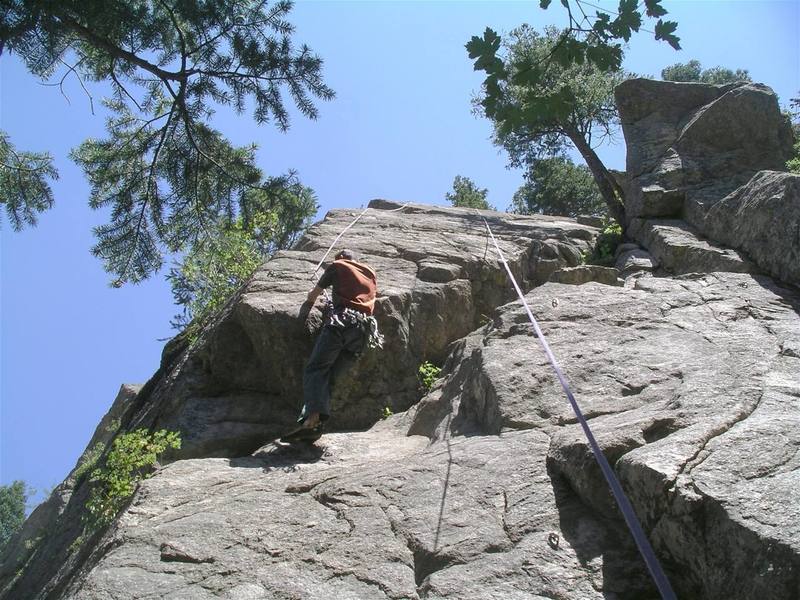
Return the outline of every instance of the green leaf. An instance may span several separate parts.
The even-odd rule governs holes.
[[[541,70],[537,67],[535,62],[529,59],[527,59],[518,63],[513,66],[514,71],[510,81],[515,85],[532,85],[530,86],[537,85],[541,76]]]
[[[604,72],[609,72],[618,71],[621,67],[623,55],[621,45],[610,45],[605,43],[594,46],[587,47],[586,56],[587,60],[593,64],[600,70]]]
[[[543,9],[547,9],[551,3],[552,0],[540,0],[540,8]]]
[[[482,38],[476,36],[472,36],[471,40],[465,45],[469,53],[469,58],[474,59],[483,56],[494,56],[500,46],[501,40],[500,36],[493,30],[487,27]]]
[[[657,18],[661,17],[667,14],[667,12],[660,4],[661,0],[645,0],[646,11],[647,17]]]
[[[638,4],[636,0],[620,0],[619,9],[619,13],[616,19],[609,25],[608,30],[614,38],[623,38],[627,43],[634,31],[638,31],[641,25],[641,14],[637,9]]]
[[[484,82],[487,97],[495,100],[495,102],[499,100],[502,96],[502,89],[498,82],[498,78],[494,75],[486,78]]]
[[[483,40],[477,36],[472,36],[470,40],[465,46],[468,52],[469,59],[475,59],[483,53]]]
[[[618,11],[620,16],[624,15],[630,17],[634,13],[639,12],[637,11],[638,5],[638,0],[620,0],[619,5]]]
[[[562,40],[560,44],[553,50],[553,60],[563,67],[567,67],[573,64],[583,64],[585,60],[586,51],[589,44],[569,36]]]
[[[670,44],[674,49],[678,50],[682,49],[679,42],[681,39],[673,34],[677,28],[677,23],[673,21],[667,21],[659,20],[655,27],[655,40],[663,40]]]

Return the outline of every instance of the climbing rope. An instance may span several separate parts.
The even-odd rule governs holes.
[[[486,219],[476,211],[483,221],[487,232],[492,242],[526,312],[545,353],[548,358],[590,445],[595,458],[609,486],[630,531],[663,600],[676,600],[675,594],[656,556],[616,475],[601,450],[570,388],[568,383],[515,278],[500,248]],[[339,240],[370,208],[367,207],[338,235],[316,267],[314,274],[320,268],[325,259]],[[559,542],[550,535],[548,542],[556,548]],[[398,208],[383,212],[397,212],[408,206],[408,203]]]
[[[344,230],[343,229],[335,239],[321,259],[312,273],[311,277],[312,279],[332,250],[341,238],[370,208],[368,205]],[[381,212],[397,212],[407,207],[410,203],[407,203],[397,209],[385,210]]]
[[[675,600],[676,597],[666,576],[647,538],[644,533],[632,507],[614,472],[601,450],[583,414],[578,405],[562,371],[543,334],[489,226],[487,220],[483,218],[488,233],[511,281],[526,311],[544,351],[549,360],[591,447],[596,460],[602,471],[620,509],[637,546],[661,595],[664,600]]]

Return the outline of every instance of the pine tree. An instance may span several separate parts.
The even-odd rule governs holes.
[[[1,0],[0,52],[17,52],[32,74],[42,79],[76,77],[84,86],[91,82],[108,82],[114,95],[104,103],[109,112],[106,139],[88,139],[72,152],[72,158],[82,167],[91,184],[90,207],[111,207],[111,222],[96,228],[97,243],[92,250],[119,284],[143,280],[161,267],[164,251],[177,252],[207,237],[216,222],[250,221],[257,207],[251,204],[252,190],[275,191],[276,178],[267,181],[255,162],[255,146],[236,147],[210,125],[214,105],[231,106],[239,113],[252,106],[257,124],[271,123],[284,132],[291,123],[282,95],[285,90],[303,116],[318,117],[313,98],[329,100],[334,94],[321,78],[322,61],[305,45],[296,48],[292,41],[293,26],[285,19],[293,6],[289,1],[223,0],[157,0],[137,2],[107,2],[100,0]],[[50,205],[52,199],[44,185],[37,194],[18,195],[27,215]],[[280,200],[277,194],[268,205]]]
[[[168,275],[176,305],[183,307],[183,314],[176,315],[171,323],[174,328],[183,329],[190,326],[190,336],[194,337],[210,316],[220,309],[237,290],[250,279],[258,267],[269,257],[279,250],[292,247],[309,225],[318,208],[316,197],[311,189],[297,182],[287,187],[281,183],[275,193],[282,197],[272,210],[265,207],[270,197],[260,191],[247,192],[255,197],[249,199],[249,203],[257,205],[260,201],[264,206],[247,224],[240,217],[230,224],[215,228],[215,234],[193,246],[170,271]]]
[[[19,231],[26,225],[37,225],[37,214],[53,206],[53,195],[48,180],[58,176],[49,154],[18,151],[11,143],[7,134],[0,130],[0,203],[5,204],[7,216],[14,230]]]

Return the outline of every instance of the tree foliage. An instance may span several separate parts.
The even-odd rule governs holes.
[[[475,68],[486,73],[480,105],[486,117],[494,121],[500,139],[514,135],[523,137],[538,130],[542,132],[540,144],[549,141],[547,132],[553,123],[564,123],[578,109],[582,94],[569,79],[563,80],[550,72],[557,69],[565,73],[583,66],[604,73],[618,73],[622,63],[622,43],[629,41],[633,33],[638,32],[647,18],[655,20],[654,33],[656,39],[665,41],[676,49],[680,48],[679,39],[675,34],[677,23],[661,19],[667,14],[660,0],[620,0],[618,14],[613,18],[609,12],[597,11],[593,19],[588,16],[589,4],[580,0],[561,0],[569,20],[568,26],[556,34],[546,34],[548,41],[545,52],[508,53],[509,47],[492,28],[487,28],[482,37],[474,36],[466,46]],[[624,213],[619,186],[593,156],[587,163],[595,178],[612,215],[622,223]],[[552,0],[540,0],[540,7],[547,10]],[[590,153],[578,147],[584,157]]]
[[[494,141],[508,152],[511,167],[532,167],[544,158],[562,155],[570,144],[581,153],[612,216],[623,222],[622,190],[595,152],[595,146],[612,136],[618,125],[618,115],[613,93],[614,88],[627,76],[622,71],[602,72],[591,62],[552,64],[534,80],[507,81],[499,84],[505,109],[518,117],[507,118],[486,108],[486,100],[491,92],[484,86],[483,94],[478,100],[485,115],[493,121],[495,128]],[[503,58],[508,65],[536,64],[547,59],[561,39],[561,34],[556,28],[547,28],[542,34],[525,24],[509,33]],[[540,109],[537,99],[552,89],[569,90],[569,110],[563,111],[554,106],[545,112]]]
[[[699,82],[719,85],[729,83],[743,81],[748,82],[752,81],[748,71],[743,69],[732,70],[724,67],[718,66],[704,70],[698,60],[691,60],[686,63],[677,63],[662,70],[661,75],[662,79],[666,81],[683,82]]]
[[[456,175],[453,184],[453,192],[446,192],[446,198],[453,206],[458,207],[476,208],[486,210],[494,210],[494,208],[488,204],[486,197],[488,193],[488,189],[480,189],[470,178]]]
[[[4,549],[13,535],[21,528],[25,518],[25,511],[28,494],[27,486],[23,481],[17,480],[8,485],[0,485],[0,553]]]
[[[792,158],[787,163],[787,169],[791,172],[800,174],[800,94],[797,98],[793,98],[790,102],[790,117],[792,121],[792,125],[795,141]]]
[[[47,153],[36,153],[19,151],[11,143],[7,134],[0,130],[0,203],[5,204],[7,217],[15,231],[19,231],[26,225],[37,225],[37,214],[53,206],[53,196],[48,180],[57,178],[58,174],[52,163],[52,157]]]
[[[607,208],[591,173],[585,165],[577,165],[565,157],[558,156],[534,161],[525,174],[526,183],[513,195],[511,211],[520,214],[542,214],[575,217],[579,215],[607,215]]]
[[[292,41],[293,27],[286,19],[292,5],[287,1],[248,0],[105,2],[98,0],[0,0],[3,16],[0,32],[0,50],[19,53],[31,73],[43,79],[75,77],[81,82],[107,82],[113,95],[103,102],[109,113],[106,138],[85,140],[71,155],[84,170],[91,184],[90,206],[110,208],[110,222],[96,229],[97,243],[92,251],[119,283],[141,281],[161,267],[163,251],[177,252],[207,236],[213,222],[233,223],[239,217],[247,224],[256,211],[250,190],[274,191],[276,179],[267,181],[255,163],[255,146],[236,147],[210,125],[215,105],[229,106],[241,113],[248,109],[258,124],[270,123],[285,131],[291,125],[284,92],[303,115],[313,119],[318,115],[313,99],[329,100],[334,92],[321,81],[322,62],[305,44],[296,49]],[[35,213],[46,195],[27,205]],[[268,203],[271,208],[282,197],[276,194]]]
[[[211,315],[224,305],[236,290],[249,279],[264,260],[279,250],[291,247],[309,225],[318,208],[316,198],[312,190],[296,182],[286,188],[282,183],[279,187],[280,200],[269,209],[270,197],[260,190],[248,192],[254,197],[248,199],[248,203],[255,206],[263,205],[265,209],[257,211],[248,221],[240,217],[228,224],[214,228],[214,233],[192,248],[170,271],[168,276],[176,304],[184,309],[172,322],[173,327],[182,329],[193,323],[198,327]]]

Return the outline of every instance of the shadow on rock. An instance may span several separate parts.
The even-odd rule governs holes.
[[[652,581],[629,533],[622,522],[615,522],[599,515],[581,501],[563,478],[548,468],[553,487],[559,518],[560,530],[565,542],[569,544],[582,566],[590,571],[601,570],[602,587],[605,598],[647,600],[660,598],[658,592]]]
[[[325,452],[324,448],[310,443],[284,444],[277,442],[272,442],[260,448],[250,456],[230,459],[229,463],[231,467],[242,468],[260,468],[266,473],[273,471],[294,472],[299,464],[311,464],[321,460]]]

